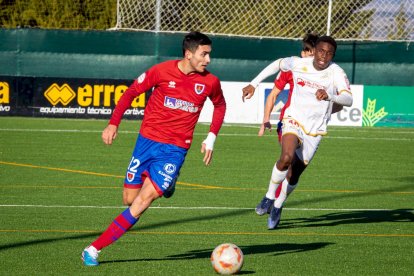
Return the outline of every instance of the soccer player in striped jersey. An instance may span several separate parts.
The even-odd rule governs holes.
[[[287,197],[297,185],[300,176],[314,156],[322,138],[327,132],[327,124],[333,111],[334,103],[338,106],[352,106],[352,96],[348,80],[343,70],[332,61],[336,51],[337,45],[334,39],[328,36],[323,36],[318,39],[315,45],[315,57],[304,58],[291,57],[277,60],[274,64],[278,70],[291,71],[293,80],[293,88],[285,105],[282,117],[282,136],[281,140],[282,150],[281,154],[273,169],[269,186],[268,192],[255,209],[260,216],[269,211],[268,229],[276,229],[280,221],[283,204]],[[249,98],[253,95],[247,91],[243,91],[243,98]]]
[[[184,162],[187,152],[193,142],[193,133],[205,100],[209,98],[214,106],[212,122],[206,139],[202,142],[201,151],[204,155],[203,162],[208,166],[212,159],[215,140],[223,122],[226,108],[226,104],[219,79],[205,69],[210,62],[210,56],[212,49],[212,41],[205,35],[198,32],[191,32],[185,36],[182,44],[183,56],[182,60],[171,60],[157,64],[141,74],[123,94],[119,100],[107,127],[103,130],[102,139],[105,144],[111,145],[117,136],[118,127],[124,113],[130,106],[135,97],[153,88],[153,90],[145,109],[145,114],[126,174],[124,182],[123,203],[130,206],[116,217],[106,230],[82,252],[82,258],[85,265],[90,266],[99,265],[98,256],[100,250],[116,241],[129,229],[138,222],[141,216],[154,201],[162,196],[169,197],[173,194],[180,169]]]

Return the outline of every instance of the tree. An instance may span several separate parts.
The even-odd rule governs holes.
[[[53,0],[1,0],[0,5],[1,10],[0,17],[0,26],[8,28],[25,27],[55,28],[74,29],[106,29],[115,26],[116,18],[116,1],[112,0],[73,0],[69,1]]]

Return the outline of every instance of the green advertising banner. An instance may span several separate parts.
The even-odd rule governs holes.
[[[392,86],[364,86],[364,99],[363,122],[363,126],[376,126],[399,127],[414,127],[414,87]]]

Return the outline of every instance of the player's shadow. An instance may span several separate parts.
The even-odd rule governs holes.
[[[183,224],[192,222],[196,221],[209,220],[213,220],[217,218],[223,218],[227,217],[238,216],[253,211],[249,209],[244,209],[242,210],[237,210],[225,211],[218,213],[210,215],[201,216],[199,215],[184,219],[180,219],[172,220],[146,225],[137,225],[137,227],[132,229],[131,232],[136,231],[139,233],[139,231],[151,229],[179,224]],[[15,248],[56,242],[68,240],[72,240],[90,238],[95,238],[103,232],[93,232],[91,233],[86,233],[75,235],[66,236],[57,238],[50,238],[25,241],[0,245],[0,252],[6,250]]]
[[[394,192],[402,192],[406,191],[411,192],[413,187],[414,180],[410,183],[406,176],[405,178],[396,178],[396,180],[394,181],[407,182],[409,183],[404,185],[398,185],[400,186],[395,185],[391,187],[383,189],[370,190],[364,191],[358,191],[347,193],[342,193],[335,195],[330,194],[328,195],[312,197],[311,198],[298,201],[299,200],[292,201],[287,203],[285,207],[306,206],[310,203],[317,203],[335,201],[343,199],[352,198],[364,198],[370,196],[374,196],[381,195]],[[291,195],[294,196],[294,193]]]
[[[318,250],[332,244],[327,242],[316,242],[314,243],[307,243],[303,244],[297,243],[285,243],[265,244],[257,245],[239,246],[245,256],[256,254],[265,254],[274,256]],[[149,261],[166,261],[181,260],[204,259],[209,259],[214,248],[194,250],[179,254],[170,255],[160,258],[141,258],[124,260],[102,261],[101,264],[110,263],[134,262]],[[241,274],[249,274],[249,271],[245,271]]]
[[[397,209],[395,210],[369,210],[351,211],[330,213],[312,217],[288,219],[283,220],[279,226],[279,228],[290,228],[332,226],[351,224],[380,223],[392,222],[405,223],[405,222],[410,223],[414,222],[414,209]]]
[[[332,226],[341,224],[354,223],[393,222],[413,222],[413,218],[412,209],[401,209],[390,211],[366,211],[338,212],[331,214],[314,217],[289,220],[283,220],[278,228],[289,227],[301,224],[308,227],[315,226]],[[184,224],[190,222],[237,216],[252,212],[253,206],[252,209],[247,209],[226,211],[222,211],[216,214],[202,216],[198,215],[185,219],[179,219],[139,226],[131,231],[136,231],[180,224]],[[15,248],[56,242],[68,240],[73,240],[89,238],[94,238],[102,232],[93,232],[54,238],[49,238],[11,243],[0,245],[0,252],[6,250]],[[394,191],[402,191],[412,188],[412,183],[406,185],[397,187],[394,186],[388,189],[377,190],[343,195],[321,197],[315,198],[305,201],[301,201],[297,203],[293,202],[287,207],[291,207],[297,204],[301,204],[312,202],[330,201],[342,198],[368,196],[372,194],[383,193]],[[411,179],[400,179],[401,182],[409,182]]]
[[[240,209],[242,210],[220,211],[219,213],[208,215],[200,216],[196,216],[184,219],[170,220],[157,223],[152,223],[147,225],[143,225],[134,229],[139,233],[139,231],[145,230],[174,225],[181,224],[189,223],[198,221],[209,220],[213,220],[217,218],[224,219],[222,218],[237,216],[242,215],[246,213],[251,213],[253,209]]]
[[[263,244],[259,245],[239,246],[242,251],[244,255],[261,254],[269,254],[275,256],[293,253],[297,253],[318,250],[334,243],[320,242],[316,242],[314,243],[307,243],[303,244],[297,243],[285,243]],[[187,253],[167,256],[167,258],[178,259],[193,259],[210,257],[211,253],[215,248],[210,248],[212,249],[196,250],[190,251]]]

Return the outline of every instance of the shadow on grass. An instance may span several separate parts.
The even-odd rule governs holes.
[[[198,216],[192,217],[185,219],[175,220],[171,220],[163,222],[158,223],[154,223],[136,228],[137,232],[138,231],[149,229],[152,229],[161,227],[174,225],[179,224],[183,224],[196,221],[211,220],[217,218],[223,218],[227,217],[238,216],[247,213],[252,213],[253,209],[254,208],[250,209],[244,209],[238,210],[224,211],[220,210],[220,213],[217,213],[212,215]]]
[[[414,218],[413,209],[397,209],[395,210],[369,210],[338,212],[307,218],[299,218],[288,220],[284,220],[282,217],[281,223],[278,228],[292,227],[295,224],[305,224],[298,227],[333,226],[344,224],[380,223],[383,222],[398,222],[402,223],[407,222],[414,222]],[[326,202],[349,198],[360,198],[393,192],[397,192],[412,191],[413,185],[412,183],[404,185],[394,186],[385,189],[381,189],[343,194],[323,196],[316,197],[305,200],[288,202],[285,206],[288,207],[303,206],[309,203],[322,202]],[[396,178],[396,181],[406,182],[407,178]]]
[[[338,212],[317,216],[306,218],[299,218],[284,220],[282,220],[279,228],[290,227],[308,227],[333,226],[351,224],[379,223],[388,222],[398,222],[403,223],[405,222],[410,223],[414,222],[414,209],[397,209],[395,210],[386,210],[358,211],[354,211]]]
[[[395,185],[385,189],[381,189],[362,191],[358,191],[346,193],[343,193],[335,195],[330,194],[330,195],[314,197],[308,199],[297,201],[287,202],[286,207],[303,206],[309,203],[322,202],[327,202],[350,198],[359,198],[363,197],[379,195],[383,195],[387,193],[396,192],[401,192],[401,193],[405,191],[412,192],[413,186],[413,182],[405,185],[398,185],[400,186]],[[396,178],[395,182],[396,181],[405,181],[402,179]],[[290,197],[294,198],[295,193],[294,191]]]
[[[334,243],[321,242],[316,243],[307,243],[303,244],[297,243],[283,243],[267,244],[259,245],[239,246],[243,252],[245,256],[249,255],[258,254],[270,254],[274,256],[277,256],[285,254],[297,253],[318,250]],[[194,250],[181,254],[170,255],[162,258],[147,258],[122,260],[104,261],[100,262],[101,264],[110,263],[134,262],[149,261],[159,261],[180,260],[203,259],[210,258],[212,252],[215,248],[207,248],[209,249]],[[247,270],[244,274],[250,273]]]
[[[222,218],[236,216],[241,215],[248,212],[252,212],[252,210],[246,209],[241,210],[234,210],[222,212],[212,215],[201,216],[199,215],[185,219],[170,220],[168,221],[141,226],[137,225],[136,231],[140,231],[149,229],[153,229],[161,227],[188,223],[196,221],[211,220],[217,218]],[[106,229],[102,229],[102,232],[97,232],[75,235],[68,236],[56,238],[49,238],[22,242],[0,245],[0,251],[20,247],[35,245],[39,244],[50,243],[67,240],[72,240],[88,238],[95,238],[102,233]],[[131,232],[136,230],[132,229]],[[48,231],[44,231],[45,233]]]
[[[307,227],[320,226],[333,226],[343,224],[393,222],[414,222],[414,216],[411,209],[399,209],[387,211],[362,211],[340,212],[309,218],[302,218],[291,220],[282,220],[281,224],[278,228],[292,227],[293,224],[303,224]],[[215,219],[241,215],[245,213],[253,212],[254,205],[252,209],[248,209],[225,211],[221,211],[218,214],[202,216],[198,215],[190,218],[173,220],[157,223],[147,225],[137,228],[137,230],[153,229],[165,226],[184,224],[190,222]],[[326,202],[344,198],[357,197],[364,197],[381,193],[400,191],[401,192],[405,190],[412,189],[412,184],[408,184],[401,186],[394,186],[387,189],[351,193],[332,196],[332,195],[314,198],[298,202],[293,202],[287,206],[292,207],[296,205],[301,205],[314,202]],[[103,232],[95,232],[54,238],[48,238],[0,245],[0,251],[21,247],[67,240],[72,240],[88,238],[95,238]]]

